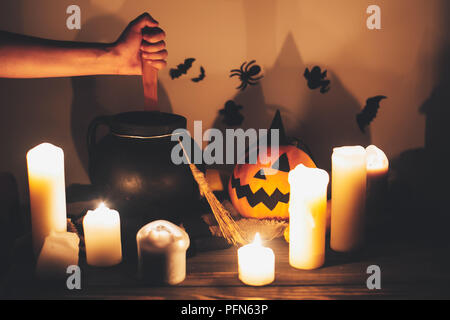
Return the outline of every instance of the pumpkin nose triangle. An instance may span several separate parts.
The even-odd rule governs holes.
[[[264,171],[265,170],[261,169],[254,175],[254,178],[266,180],[266,175],[265,177]]]

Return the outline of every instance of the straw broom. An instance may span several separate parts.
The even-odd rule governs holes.
[[[228,242],[234,245],[242,245],[247,243],[240,228],[239,227],[228,210],[226,210],[216,197],[210,188],[203,173],[192,163],[184,147],[180,140],[178,140],[188,163],[193,176],[199,187],[200,193],[205,196],[209,204],[223,236]]]

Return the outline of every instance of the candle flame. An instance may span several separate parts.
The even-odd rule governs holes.
[[[258,231],[255,235],[254,239],[253,244],[256,245],[260,246],[262,244],[261,242],[261,238],[259,233]]]
[[[98,209],[105,208],[106,208],[105,202],[101,202],[98,207]]]

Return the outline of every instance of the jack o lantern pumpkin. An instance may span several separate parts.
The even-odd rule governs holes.
[[[298,165],[302,164],[308,167],[315,168],[315,164],[308,154],[295,146],[291,145],[283,145],[279,147],[278,156],[272,154],[270,147],[267,147],[267,157],[263,159],[258,155],[257,163],[253,164],[246,163],[236,165],[230,180],[228,188],[231,201],[234,206],[242,217],[264,219],[276,219],[285,220],[289,219],[289,211],[288,213],[289,202],[290,186],[288,180],[288,175],[289,171]]]

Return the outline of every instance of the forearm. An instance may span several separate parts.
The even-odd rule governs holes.
[[[70,42],[50,40],[31,37],[10,33],[0,31],[0,77],[15,78],[63,77],[72,76],[79,76],[97,74],[118,74],[120,66],[112,46],[107,44]]]

